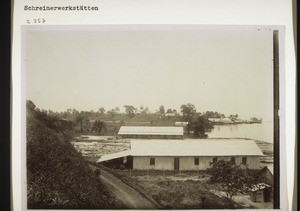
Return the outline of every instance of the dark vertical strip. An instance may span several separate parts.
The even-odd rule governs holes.
[[[11,210],[11,205],[10,196],[11,192],[10,187],[11,182],[10,165],[11,158],[10,131],[10,89],[11,81],[10,73],[11,33],[11,16],[11,8],[9,0],[5,0],[4,2],[1,2],[0,13],[1,17],[0,18],[1,31],[0,35],[1,39],[0,46],[1,53],[0,60],[0,100],[0,140],[0,197],[1,195],[0,204],[0,210]]]
[[[274,141],[274,209],[279,209],[280,207],[280,152],[279,131],[279,118],[278,114],[279,108],[279,46],[278,31],[276,30],[274,31],[273,32],[273,59],[274,65],[273,63],[274,71],[273,75],[274,97],[274,137],[273,135]]]

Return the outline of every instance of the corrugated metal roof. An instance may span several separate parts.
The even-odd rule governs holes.
[[[264,166],[261,171],[265,171],[267,168],[271,174],[274,175],[273,170],[274,172],[274,169],[273,164],[269,164],[265,166]]]
[[[114,159],[123,157],[130,156],[131,154],[131,150],[126,150],[124,151],[123,151],[115,153],[104,155],[103,155],[99,158],[97,162],[101,162]]]
[[[188,125],[189,122],[175,122],[175,125],[180,126],[184,126]]]
[[[153,126],[149,127],[145,126],[122,126],[120,129],[118,134],[121,135],[183,135],[183,127],[159,127]]]
[[[265,183],[259,183],[255,185],[254,185],[252,189],[250,190],[254,192],[256,191],[261,190],[262,190],[266,188],[270,188],[271,186]]]
[[[254,141],[250,140],[230,139],[187,139],[185,140],[131,140],[131,155],[134,156],[262,156],[263,154]]]

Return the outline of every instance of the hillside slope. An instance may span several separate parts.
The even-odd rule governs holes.
[[[58,132],[55,128],[51,128],[51,119],[35,110],[27,107],[27,135],[26,133],[27,143],[27,207],[32,209],[55,208],[66,209],[83,208],[116,208],[119,206],[115,202],[113,197],[108,193],[89,167],[82,157],[74,148],[62,133]]]

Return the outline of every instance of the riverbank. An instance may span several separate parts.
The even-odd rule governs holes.
[[[254,140],[257,145],[263,153],[264,155],[264,156],[260,158],[260,163],[262,168],[263,167],[267,165],[273,164],[274,160],[274,145],[270,143],[262,141],[256,140]]]

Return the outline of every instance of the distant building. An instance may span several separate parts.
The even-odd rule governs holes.
[[[165,116],[173,117],[178,115],[175,113],[165,113]]]
[[[221,123],[226,124],[230,124],[234,123],[230,118],[226,117],[221,119]]]
[[[226,117],[224,118],[208,118],[209,121],[216,124],[232,124],[234,123],[230,118]]]
[[[241,124],[245,122],[244,120],[240,119],[235,119],[233,120],[235,124]]]
[[[123,138],[132,138],[151,139],[183,139],[183,127],[168,127],[148,126],[121,126],[120,131],[119,129],[118,136],[119,136]]]
[[[221,118],[208,118],[209,121],[213,123],[217,123],[221,122]]]
[[[178,126],[184,126],[188,125],[189,122],[175,122],[175,125]]]
[[[270,202],[272,199],[271,195],[272,191],[271,190],[271,186],[267,184],[263,183],[260,183],[253,187],[250,193],[250,200],[253,202]]]
[[[131,157],[131,164],[130,168],[134,169],[143,170],[205,170],[210,167],[210,163],[215,162],[218,160],[231,160],[238,164],[242,164],[247,165],[249,169],[259,169],[260,165],[260,157],[264,155],[253,140],[246,140],[234,139],[230,140],[226,139],[191,139],[187,140],[131,140],[131,149],[118,153],[107,155],[103,155],[97,162],[103,162],[115,159],[121,159],[126,156]]]

